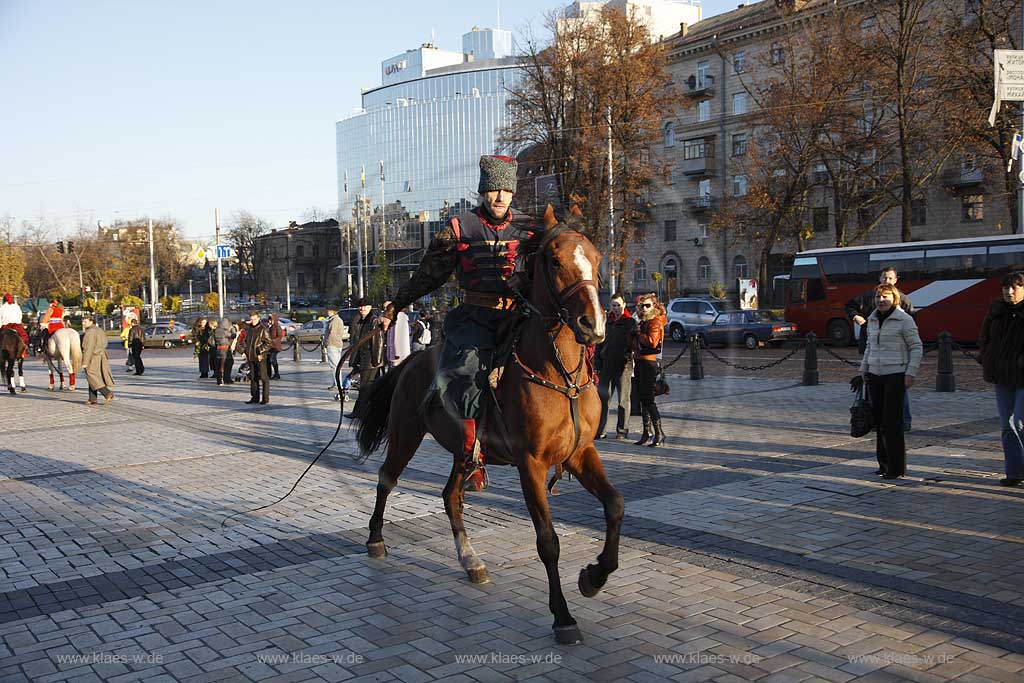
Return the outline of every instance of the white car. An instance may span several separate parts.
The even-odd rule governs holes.
[[[284,330],[286,336],[301,328],[303,326],[289,318],[279,317],[278,322]]]

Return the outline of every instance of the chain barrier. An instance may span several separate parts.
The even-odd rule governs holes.
[[[934,351],[938,350],[939,346],[938,342],[933,343],[925,344],[924,343],[923,348],[922,357]]]
[[[818,349],[819,348],[825,351],[829,355],[838,360],[850,366],[859,368],[861,364],[860,361],[852,361],[844,358],[835,352],[831,350],[828,346],[823,345],[819,345]]]
[[[678,362],[683,356],[683,355],[689,351],[690,343],[689,341],[686,341],[678,355],[669,363],[663,366],[662,367],[662,372],[665,372],[669,368]]]
[[[733,363],[727,359],[723,358],[707,347],[702,346],[701,350],[708,353],[712,358],[725,365],[738,369],[746,371],[759,371],[769,369],[778,365],[788,360],[805,347],[806,343],[802,343],[794,347],[787,355],[761,366],[746,366]]]
[[[296,341],[292,340],[286,340],[282,345],[282,352],[290,350],[296,345]]]
[[[312,346],[308,348],[305,344],[300,343],[300,347],[303,351],[307,352],[311,352],[315,351],[320,348],[321,344],[320,342],[315,342]]]
[[[951,340],[952,347],[956,350],[960,351],[962,355],[975,361],[976,363],[981,364],[982,362],[980,354],[974,354],[969,352],[963,348],[960,344],[955,341]]]

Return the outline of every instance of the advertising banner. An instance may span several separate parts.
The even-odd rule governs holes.
[[[756,279],[739,278],[738,281],[739,305],[741,310],[754,310],[759,308],[758,291],[758,284]]]

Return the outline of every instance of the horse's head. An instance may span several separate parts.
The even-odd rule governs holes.
[[[558,318],[572,329],[577,343],[585,345],[599,344],[604,340],[606,318],[598,296],[598,271],[601,255],[594,245],[582,234],[558,222],[549,206],[543,220],[547,231],[541,242],[536,254],[534,286],[544,288],[543,296],[551,303]]]

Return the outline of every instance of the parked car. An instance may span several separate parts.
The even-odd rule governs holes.
[[[779,318],[776,314],[766,310],[731,310],[720,312],[712,324],[698,327],[693,330],[698,335],[705,346],[719,344],[727,346],[741,344],[750,349],[756,349],[762,344],[779,346],[786,341],[798,337],[797,326]]]
[[[288,318],[278,316],[278,322],[285,332],[286,336],[299,329],[303,326],[302,325]],[[269,320],[269,315],[265,317]]]
[[[162,325],[148,326],[144,328],[145,340],[144,346],[148,348],[157,347],[171,348],[175,346],[183,347],[188,346],[191,342],[191,337],[189,329],[176,323],[172,326],[164,324]]]
[[[688,334],[694,332],[693,328],[712,324],[720,312],[735,307],[723,299],[709,299],[693,297],[672,299],[666,308],[668,335],[674,341],[679,342],[684,341]]]

